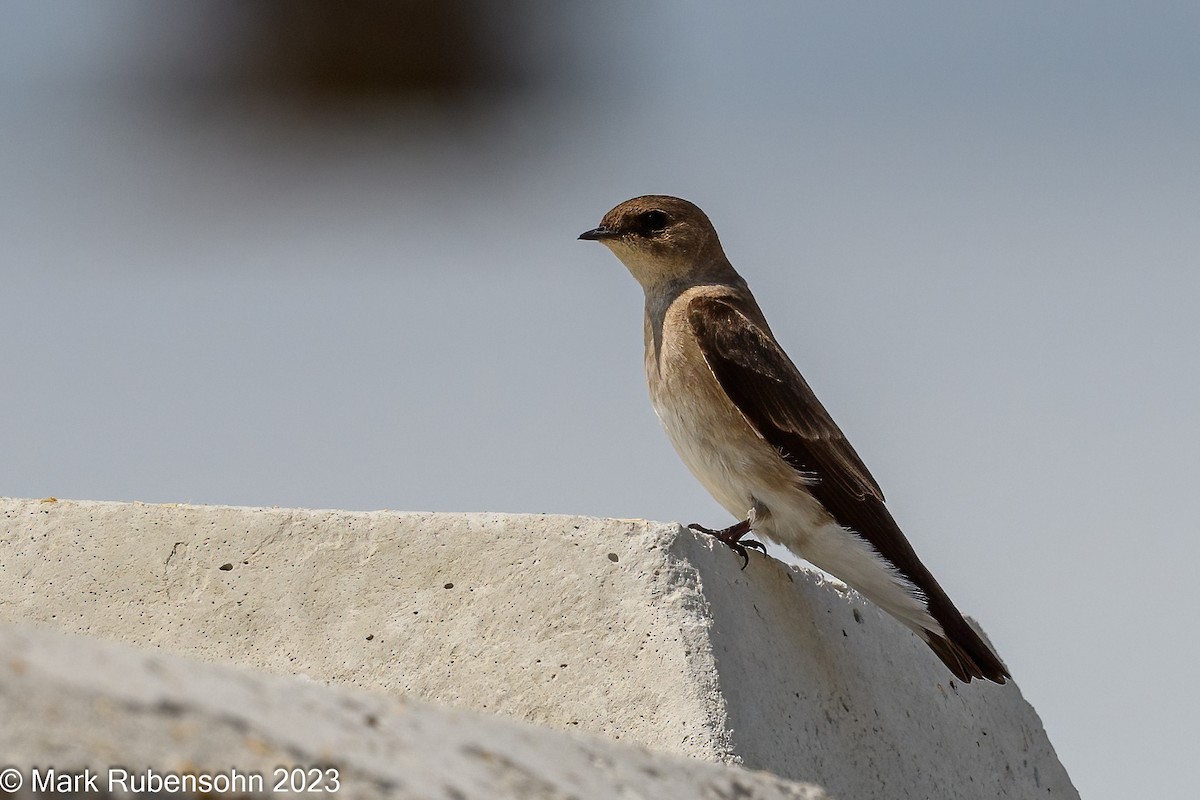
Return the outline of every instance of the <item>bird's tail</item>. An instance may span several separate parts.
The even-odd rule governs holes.
[[[925,643],[958,679],[968,685],[975,678],[984,678],[1002,685],[1009,677],[1008,670],[994,653],[964,619],[964,625],[970,630],[972,642],[963,643],[958,639],[950,639],[928,631],[924,632]]]
[[[881,515],[876,524],[887,523],[892,529],[888,537],[877,537],[877,541],[887,544],[887,553],[854,532],[832,522],[817,535],[808,538],[799,554],[816,566],[838,577],[921,637],[955,676],[965,683],[980,677],[1003,685],[1010,675],[1006,667],[961,614],[930,572],[920,561],[886,510],[879,504]]]
[[[926,630],[919,632],[926,643],[953,674],[966,684],[976,677],[1002,684],[1011,676],[1004,664],[983,639],[938,588],[941,598],[930,597],[929,607],[932,614],[942,626],[944,635]]]
[[[836,575],[921,637],[953,674],[966,684],[978,677],[1002,684],[1010,677],[1008,670],[988,645],[961,614],[930,572],[921,563],[897,529],[896,548],[905,547],[902,570],[854,535],[829,540],[837,545],[836,560],[817,543],[803,554],[810,562]]]

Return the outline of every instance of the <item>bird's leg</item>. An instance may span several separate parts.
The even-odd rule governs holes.
[[[749,561],[747,548],[753,548],[765,553],[765,547],[760,541],[741,538],[750,532],[752,524],[750,517],[722,530],[713,530],[695,523],[687,525],[689,529],[714,536],[719,541],[726,545],[743,558],[743,565],[741,569],[745,569]]]

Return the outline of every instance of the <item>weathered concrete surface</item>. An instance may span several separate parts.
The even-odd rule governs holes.
[[[563,733],[499,717],[440,707],[374,692],[358,691],[197,662],[102,641],[19,626],[0,625],[0,754],[23,775],[22,797],[32,797],[32,766],[96,775],[95,792],[79,791],[81,799],[110,788],[109,768],[120,767],[111,789],[132,789],[149,768],[161,778],[172,773],[229,781],[237,795],[286,796],[270,790],[282,778],[295,788],[317,787],[301,795],[349,798],[442,798],[449,800],[555,800],[569,798],[712,798],[820,800],[826,796],[819,788],[792,783],[769,775],[650,752],[589,735]]]
[[[732,762],[819,784],[837,797],[939,798],[1077,797],[1037,718],[1014,684],[959,686],[917,638],[837,583],[757,556],[743,573],[734,554],[675,525],[553,516],[369,513],[0,500],[0,617],[291,675],[403,693],[455,706],[495,712],[567,730],[584,729],[670,752]]]

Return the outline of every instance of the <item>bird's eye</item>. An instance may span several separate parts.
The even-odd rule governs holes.
[[[639,215],[638,219],[639,227],[643,233],[647,234],[661,232],[666,228],[669,222],[669,218],[665,212],[658,210],[649,210]]]

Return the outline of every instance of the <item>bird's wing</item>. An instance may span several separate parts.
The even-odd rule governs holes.
[[[798,472],[859,502],[871,498],[882,503],[884,493],[793,363],[769,333],[739,309],[737,299],[699,295],[688,303],[687,317],[705,360],[726,393],[750,423]]]
[[[885,506],[883,493],[865,465],[784,351],[771,335],[738,307],[740,301],[729,297],[699,296],[688,302],[687,317],[702,353],[719,384],[754,429],[802,476],[806,487],[840,525],[855,531],[926,594],[937,593],[935,580],[921,562]]]
[[[970,681],[972,677],[986,677],[1002,684],[1009,672],[965,620],[920,560],[885,506],[883,492],[800,373],[767,330],[741,308],[746,301],[727,296],[700,295],[689,301],[685,313],[700,349],[718,383],[753,428],[802,476],[806,487],[840,525],[857,533],[925,595],[929,610],[942,626],[946,637],[930,634],[925,641],[961,680]]]
[[[926,631],[926,642],[961,681],[984,677],[1002,684],[1009,671],[965,620],[914,551],[883,503],[883,492],[786,353],[764,327],[738,307],[745,302],[729,297],[702,295],[688,302],[686,317],[702,353],[722,389],[754,429],[803,477],[804,485],[839,524],[862,537],[924,595],[931,614],[942,625],[944,636]]]

